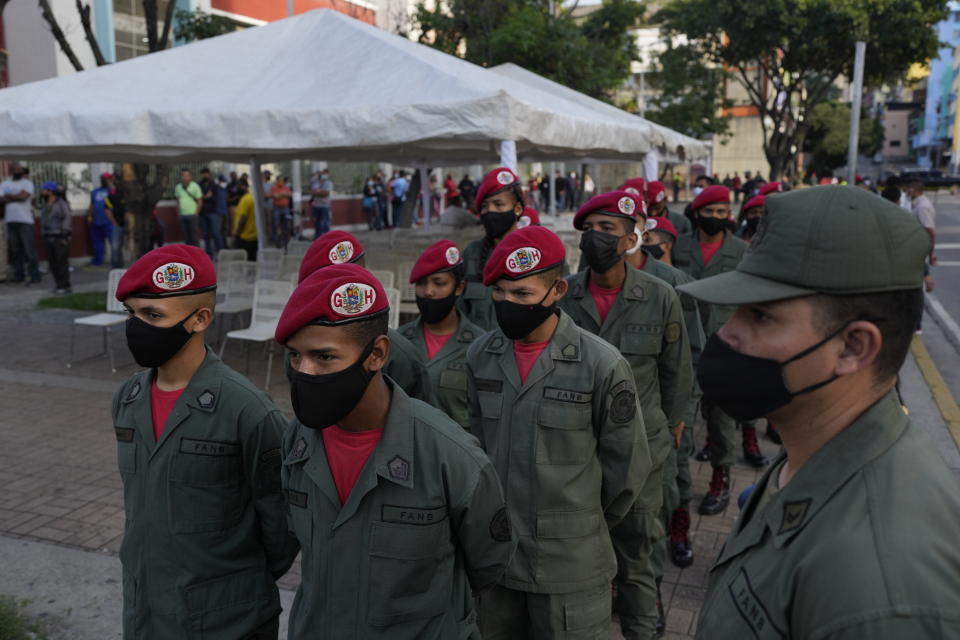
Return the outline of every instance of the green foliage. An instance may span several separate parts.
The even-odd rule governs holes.
[[[644,6],[634,0],[605,0],[600,8],[579,22],[566,9],[550,16],[546,0],[452,0],[429,10],[421,1],[417,8],[412,22],[421,33],[420,41],[450,54],[457,55],[482,66],[492,66],[510,62],[591,96],[609,101],[630,74],[630,63],[637,58],[636,45],[629,30],[644,14]]]
[[[816,105],[827,99],[828,92],[840,76],[852,77],[855,41],[866,41],[865,87],[898,80],[912,63],[925,61],[934,56],[939,45],[933,25],[947,16],[947,4],[942,0],[765,0],[761,2],[743,2],[739,0],[672,0],[654,16],[668,37],[684,35],[704,61],[727,68],[748,93],[752,104],[758,108],[764,124],[764,150],[775,178],[790,166],[797,149],[801,147],[808,128],[809,117]]]
[[[46,630],[41,625],[32,621],[21,611],[27,602],[19,602],[13,597],[5,595],[0,595],[0,640],[47,640]]]
[[[59,296],[42,298],[38,301],[37,306],[41,308],[54,308],[67,309],[96,312],[106,310],[105,303],[105,291],[94,292],[76,293]]]
[[[704,64],[696,49],[686,44],[674,46],[668,40],[666,49],[660,54],[655,62],[655,71],[648,75],[647,83],[658,92],[650,105],[651,109],[644,114],[647,118],[690,136],[700,138],[712,134],[722,138],[729,130],[729,117],[721,116],[721,109],[728,105],[725,96],[725,81],[727,74],[720,67]]]
[[[183,10],[177,10],[175,16],[176,25],[174,31],[176,39],[183,42],[190,42],[214,37],[235,31],[236,27],[230,19],[217,15],[209,14],[198,8],[192,12]]]
[[[818,104],[813,110],[810,119],[810,129],[805,142],[805,150],[812,154],[810,170],[822,175],[846,164],[848,148],[851,107],[848,103],[829,101]],[[884,141],[883,124],[877,119],[869,118],[864,111],[861,115],[858,148],[860,154],[871,156],[881,150]]]

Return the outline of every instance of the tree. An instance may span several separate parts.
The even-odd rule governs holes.
[[[812,111],[809,121],[809,128],[804,149],[812,155],[809,170],[820,175],[828,175],[836,169],[846,164],[847,158],[851,109],[851,104],[831,100],[818,104]],[[861,114],[858,145],[859,153],[870,156],[878,152],[882,147],[884,139],[883,125],[878,119],[870,118],[864,109]]]
[[[933,26],[948,15],[944,0],[767,0],[763,2],[742,2],[738,0],[672,0],[653,17],[669,37],[684,35],[704,62],[726,68],[747,93],[750,104],[756,108],[762,125],[764,153],[771,167],[771,179],[787,173],[808,132],[813,109],[825,100],[841,74],[851,79],[855,41],[866,41],[865,86],[878,86],[902,77],[911,63],[925,61],[935,55],[939,44]]]
[[[602,6],[578,22],[572,14],[575,3],[554,13],[549,12],[550,3],[544,0],[450,0],[428,9],[423,2],[418,4],[412,22],[420,32],[419,41],[482,66],[491,66],[511,62],[593,97],[611,101],[615,92],[630,75],[630,63],[637,59],[636,45],[629,30],[644,14],[643,5],[633,0],[604,0]]]
[[[728,75],[721,67],[704,64],[697,50],[688,44],[675,45],[667,38],[666,48],[656,59],[654,72],[648,75],[649,86],[656,90],[656,96],[651,101],[652,110],[645,113],[647,118],[695,138],[702,138],[711,134],[721,138],[729,131],[729,117],[723,115],[721,110],[730,105],[725,98],[725,85]]]
[[[192,12],[183,10],[177,10],[175,16],[177,24],[174,30],[175,38],[186,43],[226,34],[236,30],[235,24],[228,18],[213,14],[209,14],[200,9],[196,9]]]

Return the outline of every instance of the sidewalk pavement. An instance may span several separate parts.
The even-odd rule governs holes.
[[[112,374],[104,356],[90,358],[65,369],[73,319],[83,312],[35,309],[36,300],[46,294],[0,284],[0,442],[0,481],[6,489],[0,499],[0,592],[31,600],[28,612],[59,620],[52,639],[97,640],[119,637],[120,595],[120,566],[116,557],[123,532],[122,495],[110,418],[110,399],[117,386],[137,369],[126,350],[121,330],[114,337],[118,358],[118,373]],[[696,559],[693,566],[682,571],[668,564],[662,592],[667,613],[668,639],[687,640],[694,636],[697,612],[704,596],[708,570],[737,516],[736,496],[758,479],[760,473],[741,462],[732,471],[732,506],[715,517],[699,517],[694,511],[709,482],[710,466],[690,459],[694,482],[692,528]],[[930,455],[942,455],[960,478],[960,455],[912,355],[902,370],[901,388],[914,422],[934,437]],[[274,371],[271,392],[281,410],[291,415],[287,383],[279,365]],[[281,581],[285,609],[289,608],[299,577],[299,562]],[[78,336],[78,349],[92,354],[101,342],[95,330],[87,329]],[[251,379],[262,386],[265,366],[263,357],[253,349],[249,358]],[[226,353],[227,362],[243,372],[244,356],[242,346],[231,343]],[[78,286],[105,289],[105,271],[98,279]],[[761,445],[767,457],[775,455],[776,447],[761,437]],[[695,425],[695,445],[703,446],[704,425]]]

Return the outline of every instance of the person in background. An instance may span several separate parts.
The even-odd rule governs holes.
[[[929,235],[931,240],[930,251],[923,267],[924,283],[926,292],[932,292],[934,288],[934,282],[931,271],[931,266],[937,265],[937,257],[935,252],[936,240],[936,209],[925,194],[925,185],[921,179],[915,178],[905,184],[906,191],[908,195],[910,204],[910,211],[916,218]],[[921,326],[918,321],[917,331],[919,335],[922,331]]]
[[[473,200],[477,185],[473,179],[469,174],[465,174],[459,183],[458,188],[462,203],[467,203],[467,207]]]
[[[460,195],[456,183],[453,179],[452,174],[447,174],[447,175],[444,181],[444,207],[449,205],[452,199]]]
[[[406,199],[410,184],[406,176],[405,172],[401,170],[392,185],[392,221],[385,226],[388,228],[395,228],[399,225],[402,211]]]
[[[111,268],[123,268],[124,264],[123,251],[127,226],[126,188],[121,170],[113,174],[113,184],[111,189],[110,198],[113,208],[114,226],[111,235]]]
[[[71,292],[69,268],[69,249],[72,232],[72,216],[70,208],[64,197],[61,187],[55,182],[49,181],[41,185],[41,200],[42,204],[41,221],[41,231],[48,259],[50,272],[55,280],[55,295],[63,295]]]
[[[34,187],[28,176],[26,167],[14,162],[11,167],[12,178],[0,184],[0,203],[4,204],[5,223],[10,251],[9,257],[14,269],[14,276],[10,282],[24,282],[28,286],[40,282],[41,278],[34,235],[34,218],[31,202],[34,192]]]
[[[215,210],[219,218],[215,230],[219,233],[218,250],[226,247],[224,238],[229,231],[231,222],[229,217],[230,209],[228,202],[227,182],[225,176],[219,175],[217,181],[218,188],[216,196],[216,205]]]
[[[645,199],[649,217],[667,217],[676,229],[680,235],[689,234],[692,230],[692,225],[690,220],[686,215],[669,211],[666,198],[666,189],[662,182],[658,181],[649,181],[646,186]]]
[[[380,216],[376,185],[374,177],[370,176],[365,183],[362,190],[362,199],[361,203],[362,209],[367,218],[368,230],[380,230]]]
[[[224,247],[221,229],[222,225],[222,218],[218,210],[218,199],[222,190],[220,186],[214,181],[208,168],[202,168],[200,185],[202,193],[202,206],[200,216],[200,220],[205,250],[209,257],[214,258],[219,250]]]
[[[377,219],[375,227],[377,230],[381,230],[385,227],[388,208],[387,197],[387,188],[385,182],[385,177],[382,170],[378,170],[375,174],[374,179],[374,184],[376,192],[377,212]]]
[[[238,204],[241,195],[239,189],[239,177],[235,171],[231,171],[229,175],[230,179],[226,187],[228,216],[225,226],[225,236],[229,236],[234,224],[236,208]]]
[[[315,175],[310,184],[311,192],[311,205],[315,231],[314,240],[330,230],[331,222],[331,197],[333,190],[333,184],[329,176],[329,170],[325,167]]]
[[[203,200],[203,194],[201,188],[192,178],[192,172],[187,168],[182,168],[180,182],[175,186],[174,194],[178,202],[179,219],[184,236],[185,244],[198,247],[198,216]]]
[[[112,188],[112,173],[103,173],[100,177],[100,186],[91,192],[91,201],[88,211],[88,220],[90,227],[92,250],[92,256],[90,266],[102,266],[103,264],[106,244],[112,241],[113,231],[115,224],[113,213],[113,204],[110,197]]]
[[[255,262],[257,258],[258,246],[258,232],[256,222],[255,202],[253,196],[250,192],[249,185],[246,178],[241,178],[238,182],[238,193],[240,194],[232,234],[235,240],[235,246],[247,252],[247,260]]]
[[[270,191],[270,196],[272,201],[273,219],[273,243],[278,248],[285,249],[290,238],[292,223],[291,205],[292,201],[292,192],[284,175],[278,175]]]
[[[262,182],[261,180],[262,191],[261,196],[263,200],[263,208],[266,224],[266,236],[269,240],[275,237],[275,226],[273,217],[272,178],[272,172],[265,169],[262,173]]]

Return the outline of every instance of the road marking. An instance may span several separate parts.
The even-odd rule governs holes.
[[[953,250],[960,249],[960,243],[936,243],[936,250]]]
[[[935,267],[956,267],[960,266],[960,261],[938,261]]]
[[[960,447],[960,410],[953,396],[919,336],[914,336],[911,345],[911,351],[916,361],[955,443]]]
[[[960,327],[957,323],[942,305],[936,295],[928,293],[925,296],[925,303],[929,311],[943,330],[949,334],[948,337],[953,344],[960,349]]]

